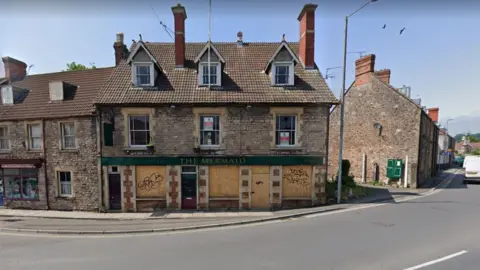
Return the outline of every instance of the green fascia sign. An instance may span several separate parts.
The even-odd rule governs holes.
[[[147,157],[102,157],[101,160],[102,166],[116,166],[139,165],[280,165],[324,165],[324,158],[321,156],[244,156],[200,157],[159,157],[149,156]]]

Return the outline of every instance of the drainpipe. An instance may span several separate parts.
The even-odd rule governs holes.
[[[45,130],[46,132],[45,123],[45,119],[42,119],[42,130],[43,144],[44,168],[45,187],[46,197],[46,210],[50,210],[49,201],[48,178],[47,173],[47,152],[46,139],[46,135]]]
[[[98,106],[96,106],[97,118],[96,117],[97,125],[97,149],[99,152],[99,158],[98,163],[100,175],[99,174],[100,195],[100,206],[103,211],[105,211],[104,192],[104,183],[103,185],[104,179],[104,172],[102,164],[103,140],[102,134],[103,134],[102,114],[101,110],[99,110]]]

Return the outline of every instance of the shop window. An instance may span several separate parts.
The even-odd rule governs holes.
[[[3,169],[2,174],[4,182],[5,196],[6,199],[15,200],[38,200],[38,173],[37,169]]]

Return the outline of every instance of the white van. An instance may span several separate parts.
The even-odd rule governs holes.
[[[473,182],[480,182],[480,156],[469,156],[465,157],[464,165],[465,171],[464,183]],[[468,162],[467,160],[468,157]]]

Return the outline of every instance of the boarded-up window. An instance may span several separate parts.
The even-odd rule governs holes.
[[[283,166],[282,187],[282,196],[286,198],[310,198],[312,195],[312,179],[311,181],[312,166]]]
[[[143,198],[166,197],[166,166],[136,166],[136,196],[139,198]]]
[[[231,197],[238,198],[239,194],[239,166],[209,166],[209,195],[211,198],[216,197]]]

